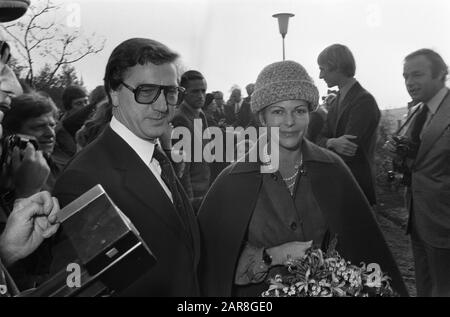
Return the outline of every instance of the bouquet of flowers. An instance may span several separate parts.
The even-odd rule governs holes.
[[[335,238],[325,254],[320,248],[312,248],[308,249],[304,257],[297,259],[289,259],[285,264],[288,273],[284,275],[279,274],[269,280],[270,285],[268,289],[262,293],[262,297],[393,297],[399,295],[390,287],[390,278],[382,272],[378,264],[374,263],[368,264],[362,263],[358,266],[354,265],[342,258],[335,249],[337,241]]]

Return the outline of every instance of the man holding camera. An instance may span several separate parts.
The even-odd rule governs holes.
[[[406,87],[414,103],[418,103],[412,113],[412,121],[405,135],[415,147],[417,151],[410,167],[411,175],[411,184],[407,187],[406,200],[407,208],[410,214],[408,228],[411,237],[415,266],[417,296],[450,296],[450,93],[445,84],[448,73],[448,68],[441,56],[430,49],[421,49],[410,54],[405,58],[403,75],[405,80]]]
[[[22,198],[15,201],[13,209],[8,218],[5,218],[6,214],[0,209],[0,224],[5,226],[0,232],[0,297],[4,296],[17,295],[19,291],[10,277],[6,268],[29,255],[47,238],[54,234],[59,226],[56,222],[56,214],[59,210],[58,201],[47,192],[40,192],[33,195],[29,192],[28,198]],[[9,46],[3,41],[0,34],[0,139],[2,135],[2,128],[1,124],[5,112],[10,110],[11,98],[22,93],[21,87],[14,74],[7,64],[10,54]],[[7,22],[15,19],[24,14],[28,6],[28,0],[15,3],[9,1],[0,3],[0,22]],[[22,161],[25,171],[29,168],[42,167],[43,158],[41,153],[35,150],[32,145],[28,144]]]

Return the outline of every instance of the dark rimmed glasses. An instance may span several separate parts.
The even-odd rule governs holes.
[[[135,88],[127,84],[122,81],[121,83],[129,90],[134,93],[135,101],[140,104],[145,104],[149,105],[155,103],[163,90],[167,105],[179,105],[182,101],[185,90],[183,87],[175,86],[169,86],[150,84],[144,84],[140,85]]]

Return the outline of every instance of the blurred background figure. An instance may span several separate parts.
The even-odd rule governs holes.
[[[212,93],[214,97],[214,101],[217,107],[216,108],[216,112],[215,116],[218,121],[223,125],[226,123],[226,118],[225,113],[224,102],[223,93],[220,91],[214,91]]]
[[[75,85],[69,86],[64,90],[62,97],[63,103],[62,107],[63,111],[62,115],[56,129],[56,142],[55,155],[60,163],[64,165],[74,156],[77,151],[75,136],[76,131],[72,128],[67,129],[65,123],[71,115],[75,114],[79,110],[85,107],[89,104],[89,99],[86,90],[82,87]]]
[[[308,126],[308,129],[306,137],[312,142],[316,143],[317,139],[323,128],[326,121],[327,115],[333,101],[337,97],[337,92],[328,90],[328,95],[323,97],[322,98],[322,102],[315,110],[310,113],[310,122]]]
[[[97,104],[96,109],[92,117],[87,120],[80,130],[77,131],[76,136],[76,141],[78,150],[80,150],[93,141],[102,133],[105,128],[112,118],[112,106],[107,100],[103,100]]]
[[[232,91],[230,96],[225,106],[225,111],[226,123],[231,126],[235,125],[237,119],[237,115],[239,112],[243,101],[241,97],[241,89],[236,87],[231,89],[233,90]]]
[[[208,141],[203,139],[203,132],[208,128],[208,124],[206,116],[202,109],[205,104],[206,96],[207,84],[206,80],[202,74],[195,70],[189,70],[181,76],[180,84],[185,90],[183,101],[177,110],[172,121],[173,127],[185,127],[190,131],[191,139],[191,153],[190,162],[185,163],[185,169],[181,181],[190,199],[195,212],[197,212],[204,197],[210,186],[210,171],[209,164],[203,160],[203,155],[201,155],[201,161],[194,161],[194,150],[194,137],[199,136],[201,140],[195,140],[204,147]],[[201,121],[201,128],[194,123],[196,119]],[[201,131],[193,131],[196,129],[201,129]],[[179,140],[174,140],[174,144],[178,141]]]
[[[203,111],[205,114],[207,120],[208,126],[209,127],[216,127],[218,126],[218,122],[216,119],[215,115],[217,112],[217,106],[214,100],[214,95],[211,93],[207,93],[205,97],[205,103],[203,107]]]
[[[238,126],[246,128],[248,126],[252,123],[253,126],[255,126],[255,122],[254,121],[253,116],[250,105],[251,101],[251,97],[253,93],[255,85],[251,83],[246,86],[247,96],[248,97],[244,98],[241,106],[236,116],[237,116],[236,123],[235,121],[235,126]]]

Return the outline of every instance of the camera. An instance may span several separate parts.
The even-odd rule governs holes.
[[[21,152],[26,148],[28,143],[32,144],[37,151],[38,149],[38,142],[35,137],[21,134],[14,134],[8,136],[3,139],[2,145],[2,149],[0,159],[0,164],[1,174],[6,175],[10,174],[12,154],[15,147],[18,147]]]
[[[410,168],[411,162],[416,156],[419,148],[419,144],[412,141],[406,136],[391,136],[392,143],[395,149],[396,150],[392,151],[395,155],[392,159],[392,170],[388,170],[387,178],[389,182],[394,182],[397,178],[396,173],[402,174],[401,180],[401,184],[407,186],[411,186],[411,172]]]

